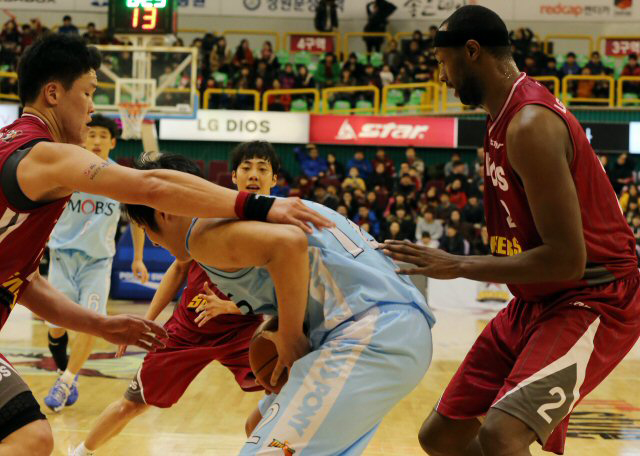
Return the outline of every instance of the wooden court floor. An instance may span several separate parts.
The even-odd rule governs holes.
[[[178,404],[167,410],[153,409],[132,421],[124,431],[99,451],[99,455],[149,456],[172,455],[226,456],[236,454],[244,440],[243,426],[246,417],[260,399],[260,393],[244,393],[238,388],[229,372],[217,363],[206,368],[193,383]],[[369,456],[422,455],[416,436],[418,428],[433,406],[476,336],[492,315],[488,313],[473,314],[438,311],[438,322],[434,330],[434,358],[428,372],[418,387],[390,412],[364,454]],[[578,407],[572,421],[566,452],[567,456],[640,456],[640,344],[636,346],[612,375]],[[54,455],[65,456],[70,445],[81,442],[97,416],[108,404],[122,395],[144,354],[133,354],[118,360],[110,359],[116,347],[100,341],[88,363],[79,384],[79,401],[59,414],[47,413],[56,441]],[[32,318],[26,309],[18,306],[0,335],[0,351],[15,364],[41,403],[55,379],[52,362],[48,357],[45,326]],[[109,309],[113,312],[144,313],[144,306],[113,302]],[[536,455],[546,454],[535,444],[532,451]],[[166,319],[170,313],[166,312],[160,317]]]

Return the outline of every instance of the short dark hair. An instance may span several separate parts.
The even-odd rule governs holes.
[[[135,161],[134,168],[141,170],[150,170],[165,169],[183,172],[202,177],[200,169],[195,162],[186,157],[175,154],[158,154],[152,158],[148,156],[143,156]],[[155,209],[144,205],[130,204],[124,204],[124,212],[130,220],[139,225],[145,226],[152,230],[157,232],[159,228],[155,218]]]
[[[507,28],[503,20],[495,12],[488,8],[478,5],[466,5],[459,8],[446,19],[442,25],[447,25],[447,31],[455,32],[456,31],[467,31],[480,30],[496,34],[508,34]],[[488,50],[494,56],[500,58],[510,57],[512,54],[510,46],[481,46]]]
[[[568,58],[571,57],[576,58],[576,54],[574,52],[571,52],[567,53],[566,57]]]
[[[72,19],[70,15],[66,15],[63,17],[63,21],[69,20],[70,22]]]
[[[120,129],[115,121],[101,114],[93,114],[91,122],[87,125],[90,127],[100,127],[104,128],[108,130],[112,138],[118,138],[120,133]]]
[[[637,60],[638,58],[637,54],[635,52],[630,54],[629,53],[628,59],[632,59]]]
[[[69,90],[77,79],[92,69],[97,71],[101,63],[101,54],[94,46],[88,46],[82,38],[74,35],[58,34],[49,34],[37,40],[25,50],[18,65],[18,79],[20,100],[23,105],[33,102],[37,99],[39,93],[44,85],[53,81],[61,82],[65,90]]]
[[[257,140],[243,143],[236,146],[232,152],[231,162],[232,170],[236,171],[243,162],[254,158],[263,159],[271,164],[273,174],[276,175],[280,172],[280,160],[273,146],[269,142]]]

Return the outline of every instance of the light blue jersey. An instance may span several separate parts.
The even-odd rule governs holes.
[[[115,236],[120,215],[120,203],[107,197],[79,192],[74,192],[67,206],[54,229],[48,247],[55,250],[78,250],[95,259],[112,258],[115,254]]]
[[[394,263],[378,249],[378,242],[352,222],[336,212],[316,203],[304,201],[306,205],[333,221],[337,226],[331,229],[315,230],[308,236],[310,267],[310,282],[306,321],[311,331],[312,343],[316,341],[314,335],[322,339],[322,334],[312,334],[317,332],[326,333],[356,315],[374,306],[389,304],[407,304],[419,307],[431,327],[435,320],[422,295],[407,277],[397,275]],[[240,307],[243,313],[277,314],[277,302],[274,284],[267,270],[263,268],[252,268],[231,272],[221,271],[207,265],[201,264],[213,283]],[[187,250],[191,233],[190,229],[187,238]]]

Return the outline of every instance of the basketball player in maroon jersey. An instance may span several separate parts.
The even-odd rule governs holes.
[[[231,370],[239,386],[245,391],[258,391],[263,389],[257,385],[249,364],[248,355],[249,343],[256,329],[264,321],[261,315],[241,314],[239,307],[216,288],[209,289],[209,276],[193,261],[181,262],[176,260],[168,269],[145,315],[149,320],[155,320],[182,287],[186,278],[187,284],[171,318],[164,324],[170,336],[164,340],[167,346],[147,355],[124,395],[106,407],[93,425],[85,441],[72,451],[69,456],[91,456],[101,447],[123,430],[132,419],[148,410],[151,406],[166,408],[173,406],[182,396],[187,388],[205,366],[216,360]],[[272,187],[276,184],[280,165],[278,156],[270,144],[262,141],[253,141],[236,146],[231,159],[233,180],[239,190],[269,196]],[[257,408],[246,423],[247,436],[263,416]],[[117,354],[122,355],[126,347],[121,346]]]
[[[515,298],[492,320],[478,338],[430,416],[424,422],[419,437],[422,446],[429,455],[530,455],[529,446],[537,439],[547,451],[563,454],[569,415],[580,400],[602,382],[632,347],[640,335],[640,309],[639,280],[634,239],[605,173],[576,118],[541,84],[519,72],[511,56],[506,25],[493,11],[476,5],[461,7],[440,26],[435,43],[441,81],[454,88],[463,103],[482,106],[488,113],[484,165],[486,222],[491,240],[492,256],[458,256],[405,242],[386,242],[385,249],[393,258],[415,264],[419,268],[402,272],[443,279],[462,277],[478,281],[507,283]]]
[[[309,210],[298,200],[273,200],[223,188],[188,174],[166,171],[142,172],[108,163],[77,145],[84,144],[93,107],[92,96],[97,86],[96,72],[100,65],[100,53],[94,48],[88,47],[81,38],[55,34],[44,37],[25,51],[18,67],[20,100],[24,107],[24,116],[0,131],[0,328],[5,323],[14,305],[19,302],[46,320],[62,327],[95,335],[117,344],[135,344],[152,349],[161,345],[157,337],[167,334],[159,325],[134,316],[104,317],[75,305],[36,273],[47,239],[74,190],[100,194],[122,201],[152,205],[171,213],[195,216],[255,218],[295,224],[311,232],[305,222],[312,222],[320,227],[328,225],[326,219]],[[53,443],[51,430],[30,390],[9,363],[0,354],[0,456],[21,454],[46,455],[51,454]]]

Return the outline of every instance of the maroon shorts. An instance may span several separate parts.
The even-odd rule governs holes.
[[[470,419],[485,415],[491,407],[501,410],[523,421],[535,432],[545,451],[563,454],[570,413],[576,405],[606,377],[631,349],[640,335],[640,276],[635,273],[625,278],[605,285],[569,291],[551,301],[542,303],[525,302],[516,298],[491,321],[478,338],[457,371],[436,407],[437,413],[452,419]]]
[[[174,316],[164,325],[170,335],[165,341],[166,347],[146,355],[140,368],[132,380],[124,396],[129,400],[163,408],[169,408],[178,401],[192,381],[205,366],[211,362],[217,360],[231,371],[239,385],[245,391],[258,391],[263,389],[255,383],[255,378],[249,364],[248,354],[250,341],[256,329],[263,320],[261,316],[246,315],[222,315],[210,321],[219,324],[207,326],[219,328],[215,331],[206,332],[196,332],[182,323]]]

